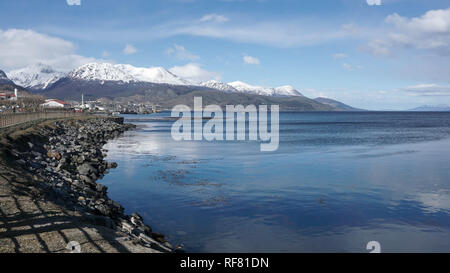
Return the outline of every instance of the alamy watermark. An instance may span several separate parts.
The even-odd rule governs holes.
[[[82,249],[81,251],[81,246],[79,242],[75,241],[72,241],[67,244],[66,249],[70,251],[70,253],[81,253]]]
[[[381,244],[377,241],[371,241],[367,243],[366,249],[370,251],[370,253],[381,253]]]
[[[226,105],[225,115],[221,107],[217,105],[210,105],[203,107],[202,97],[194,97],[194,110],[185,105],[177,105],[172,110],[171,117],[176,118],[180,118],[172,125],[171,134],[173,139],[177,141],[192,141],[190,140],[199,141],[203,140],[212,141],[242,141],[247,140],[247,133],[249,141],[261,141],[260,150],[263,152],[269,152],[276,151],[279,146],[279,105],[271,105],[269,112],[267,105],[261,105],[258,107],[254,105]],[[270,112],[270,131],[268,125],[269,121],[269,114]],[[208,119],[207,123],[203,124],[204,119]]]

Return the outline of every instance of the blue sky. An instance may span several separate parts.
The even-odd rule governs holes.
[[[324,96],[340,100],[353,106],[376,110],[395,109],[406,109],[425,104],[450,104],[450,2],[446,0],[328,0],[307,1],[289,0],[167,0],[163,1],[135,0],[127,1],[83,0],[0,1],[0,69],[9,71],[38,62],[48,63],[61,70],[69,70],[87,62],[100,61],[131,64],[137,66],[162,66],[194,80],[216,79],[226,82],[240,80],[251,84],[269,86],[292,85],[310,97]]]

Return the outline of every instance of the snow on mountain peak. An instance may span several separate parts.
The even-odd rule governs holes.
[[[65,75],[63,72],[59,72],[54,70],[51,66],[40,63],[31,65],[21,69],[14,70],[8,73],[8,77],[15,83],[22,86],[29,88],[36,89],[44,89],[52,84],[57,81]]]
[[[282,96],[303,96],[300,92],[293,87],[289,85],[284,85],[286,86],[281,86],[273,89],[276,91],[277,95]]]
[[[136,82],[143,82],[162,83],[176,85],[190,85],[190,82],[175,75],[164,68],[160,67],[141,68],[126,64],[95,63],[89,63],[78,68],[69,73],[68,77],[77,79],[88,80],[113,81],[120,81],[125,83]]]
[[[244,93],[261,95],[268,96],[301,96],[301,93],[295,89],[291,86],[284,86],[275,88],[271,88],[251,85],[240,81],[235,81],[227,84],[233,87],[240,92]]]
[[[207,87],[213,89],[214,89],[225,92],[240,92],[232,86],[225,83],[220,82],[215,80],[211,80],[209,81],[208,81],[200,83],[200,86]]]
[[[236,89],[241,91],[242,90],[248,90],[258,88],[260,87],[250,85],[241,81],[233,81],[235,82],[231,82],[227,84],[236,88]]]
[[[166,69],[162,67],[139,68],[134,68],[136,67],[129,66],[130,70],[134,73],[132,73],[138,80],[142,81],[146,81],[156,83],[164,83],[178,85],[189,85],[193,83],[176,75]]]
[[[116,81],[130,82],[136,80],[130,75],[124,72],[126,65],[115,65],[107,63],[88,63],[77,68],[69,73],[68,76],[70,78],[86,80]]]
[[[52,67],[42,64],[38,64],[12,71],[6,75],[18,85],[33,89],[45,89],[63,77],[67,77],[73,79],[91,81],[112,81],[119,82],[123,84],[137,82],[146,82],[160,84],[200,86],[229,93],[242,93],[259,95],[280,97],[285,96],[303,96],[298,90],[289,85],[273,88],[252,85],[239,81],[229,83],[225,83],[214,80],[203,82],[197,84],[182,78],[162,67],[137,67],[127,64],[95,63],[88,63],[73,70],[67,74],[55,71]],[[0,72],[0,80],[3,76]]]
[[[271,88],[267,88],[259,86],[255,86],[239,81],[234,81],[236,82],[227,83],[231,86],[238,90],[239,92],[253,94],[268,96],[272,96],[274,94],[274,90]]]

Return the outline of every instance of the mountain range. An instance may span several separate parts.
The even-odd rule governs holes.
[[[157,67],[143,68],[125,64],[95,63],[89,63],[78,68],[68,73],[57,72],[52,67],[42,64],[38,64],[9,72],[8,77],[17,84],[33,90],[40,90],[51,89],[52,85],[61,79],[66,78],[75,80],[107,82],[109,81],[121,84],[146,83],[175,85],[180,86],[196,86],[205,87],[225,92],[236,93],[242,93],[269,96],[301,96],[300,92],[291,86],[285,86],[274,88],[270,88],[252,85],[239,81],[228,83],[222,83],[217,81],[199,82],[194,82],[180,77],[162,67]]]
[[[7,92],[11,93],[14,92],[14,89],[17,89],[22,92],[27,90],[21,86],[16,85],[13,81],[9,79],[7,75],[4,71],[0,70],[0,92]]]
[[[18,85],[19,85],[32,90],[41,90],[45,89],[57,81],[61,78],[65,76],[65,73],[60,72],[56,71],[50,66],[39,63],[24,68],[12,71],[8,73],[8,78]]]
[[[103,98],[111,100],[126,102],[150,102],[169,107],[180,103],[187,104],[193,95],[202,96],[206,99],[205,103],[226,104],[272,104],[279,103],[281,109],[292,110],[352,111],[356,109],[336,101],[332,103],[328,101],[314,100],[303,96],[300,91],[289,85],[274,88],[252,85],[239,81],[225,83],[217,81],[195,82],[181,77],[162,67],[141,68],[126,64],[90,63],[81,66],[67,73],[60,72],[47,65],[38,64],[3,74],[3,77],[36,93],[42,94],[48,97],[66,100],[79,100],[83,93],[87,99],[96,99]]]
[[[450,106],[446,105],[426,105],[418,107],[409,110],[407,111],[411,111],[428,112],[446,112],[450,111]]]

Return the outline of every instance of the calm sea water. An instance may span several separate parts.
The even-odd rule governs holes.
[[[143,215],[149,225],[167,235],[173,244],[183,243],[188,252],[368,252],[365,247],[369,241],[379,241],[383,252],[450,252],[450,113],[361,112],[357,113],[280,113],[280,146],[277,152],[261,153],[257,142],[174,142],[170,135],[172,121],[165,120],[153,121],[136,119],[156,116],[125,116],[139,126],[138,130],[129,132],[106,145],[109,160],[118,162],[120,166],[99,182],[109,186],[109,196],[123,205],[128,213],[135,211]],[[168,116],[168,112],[158,116]]]

